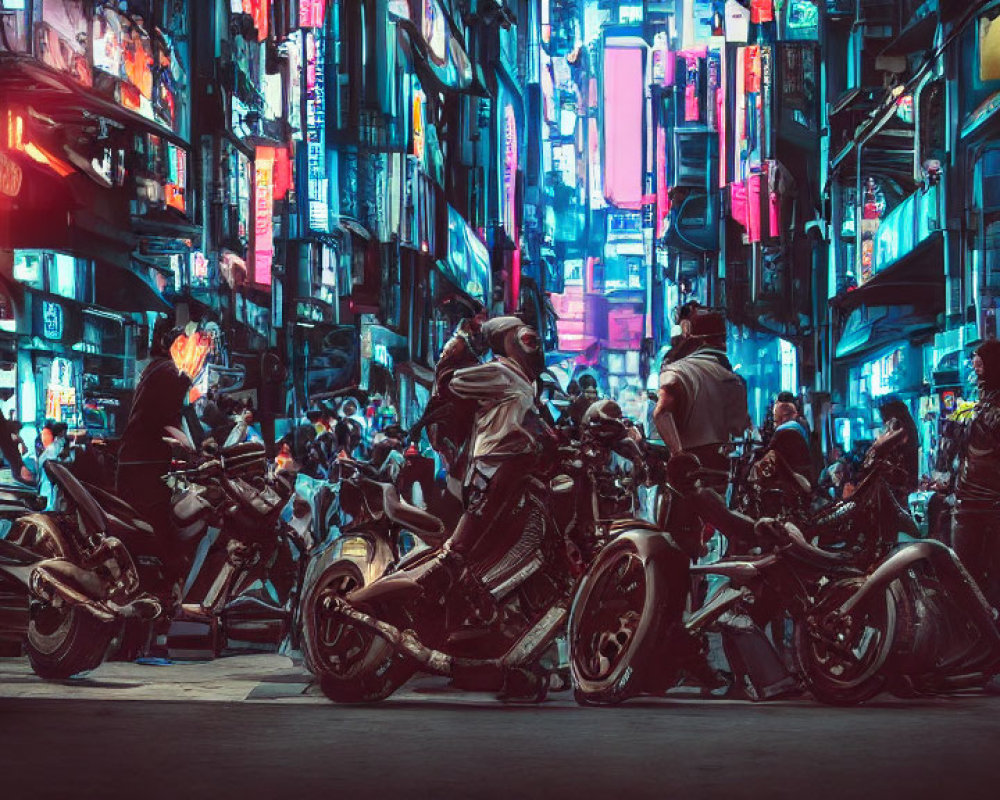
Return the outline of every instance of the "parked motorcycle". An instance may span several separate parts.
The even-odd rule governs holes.
[[[323,521],[316,529],[324,543],[314,554],[305,577],[300,612],[303,653],[307,667],[315,673],[319,668],[313,659],[317,649],[313,637],[315,633],[308,623],[308,615],[320,596],[332,594],[343,596],[378,579],[398,563],[404,551],[404,536],[415,536],[428,546],[437,547],[443,543],[446,533],[441,520],[406,502],[395,485],[378,479],[383,477],[378,468],[364,462],[342,456],[332,472],[340,479],[319,488],[316,498],[324,510],[319,512]]]
[[[610,452],[595,445],[588,447],[566,442],[547,466],[541,466],[529,478],[525,491],[507,519],[479,542],[467,559],[469,567],[500,607],[496,621],[472,641],[456,636],[468,605],[460,586],[442,596],[425,591],[418,579],[438,555],[439,547],[416,551],[403,558],[396,568],[367,587],[344,594],[335,585],[320,585],[304,615],[305,637],[325,695],[336,702],[371,702],[387,698],[418,670],[449,676],[460,688],[499,692],[504,699],[539,700],[547,691],[548,681],[538,662],[564,628],[577,583],[611,526],[594,517],[599,513],[593,480],[595,465],[606,463]],[[638,562],[642,564],[656,602],[646,603],[642,629],[646,640],[658,639],[679,616],[684,602],[687,561],[667,537],[625,523],[616,531],[621,541],[631,542]],[[657,648],[638,646],[631,673],[639,676],[655,666],[641,657]],[[441,529],[439,520],[422,511],[421,528]]]
[[[857,612],[856,624],[865,637],[848,647],[822,651],[815,646],[816,600],[825,586],[838,596],[863,584],[867,570],[894,548],[900,531],[913,532],[913,522],[896,502],[888,482],[892,466],[876,457],[868,462],[869,471],[853,498],[813,514],[806,512],[808,490],[774,452],[758,458],[747,471],[743,495],[754,508],[773,508],[795,513],[795,522],[767,518],[755,526],[751,517],[730,510],[720,496],[695,484],[702,471],[686,471],[679,460],[657,467],[666,454],[647,447],[650,471],[664,475],[668,503],[692,503],[700,519],[727,535],[731,555],[715,563],[690,568],[695,587],[700,579],[722,584],[703,602],[696,604],[684,622],[685,637],[674,636],[669,648],[656,655],[661,668],[645,682],[635,680],[630,670],[649,598],[631,542],[615,540],[602,550],[580,584],[569,621],[571,664],[577,699],[584,703],[615,703],[639,695],[658,695],[676,686],[682,672],[708,673],[693,654],[707,650],[705,634],[722,626],[727,655],[750,696],[759,700],[790,687],[785,670],[769,645],[750,660],[740,650],[742,641],[753,652],[750,632],[777,620],[780,631],[789,618],[794,628],[793,651],[806,688],[824,702],[857,703],[870,698],[887,684],[883,669],[893,651],[900,586],[891,582],[884,592],[871,594]],[[813,662],[824,658],[825,671],[817,671]],[[752,681],[754,666],[762,680]],[[651,535],[658,527],[646,526]],[[814,540],[831,549],[814,546]]]
[[[891,653],[881,670],[880,681],[896,694],[905,697],[942,693],[982,686],[1000,670],[1000,630],[996,613],[952,550],[939,541],[927,540],[902,546],[862,580],[848,586],[825,586],[817,597],[817,606],[809,630],[810,640],[802,646],[803,668],[818,686],[839,687],[842,678],[833,667],[837,656],[868,636],[864,622],[859,620],[858,609],[890,590],[896,602],[896,614],[878,634],[895,638]]]
[[[264,480],[264,448],[252,443],[224,449],[210,456],[199,452],[181,431],[169,429],[174,442],[185,454],[185,462],[166,478],[174,489],[171,513],[177,523],[171,532],[156,531],[123,499],[77,479],[65,465],[51,461],[45,468],[65,499],[65,511],[29,514],[18,520],[8,538],[9,543],[49,559],[31,572],[32,601],[25,648],[33,668],[41,677],[64,678],[98,666],[115,640],[118,657],[131,658],[149,653],[155,635],[165,636],[170,654],[218,655],[228,638],[250,643],[279,642],[288,632],[304,567],[303,548],[293,529],[278,520],[291,490],[283,480]]]

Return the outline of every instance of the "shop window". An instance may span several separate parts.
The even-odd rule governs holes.
[[[979,160],[977,167],[978,175],[975,183],[979,188],[981,195],[978,199],[980,210],[987,214],[996,212],[1000,212],[1000,148],[991,148],[984,151]]]
[[[27,0],[14,1],[12,2],[3,2],[3,9],[0,13],[0,45],[5,51],[14,52],[26,52],[28,48],[28,23]]]
[[[37,251],[29,251],[19,250],[14,253],[13,276],[15,280],[29,287],[39,290],[45,290],[45,280],[43,259],[44,253]]]
[[[72,299],[77,296],[77,268],[76,259],[71,256],[59,253],[51,254],[48,272],[48,290],[53,294]]]
[[[978,39],[978,76],[980,81],[985,82],[1000,80],[1000,6],[984,14],[979,20]]]

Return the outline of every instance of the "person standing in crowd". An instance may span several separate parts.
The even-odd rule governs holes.
[[[989,601],[995,606],[1000,606],[1000,341],[990,339],[978,347],[973,356],[973,368],[978,380],[979,394],[961,456],[956,485],[956,503],[953,521],[953,541],[955,550],[966,567],[975,578]]]
[[[161,478],[170,470],[172,454],[170,445],[164,441],[165,426],[178,424],[184,403],[194,379],[202,371],[209,352],[208,348],[195,348],[193,360],[182,358],[180,367],[173,356],[175,346],[183,334],[161,325],[155,334],[151,350],[152,359],[140,376],[121,442],[116,480],[116,493],[128,500],[159,533],[170,529],[170,507],[171,491]],[[201,336],[196,330],[190,336]]]
[[[692,302],[679,308],[678,319],[682,333],[664,360],[661,370],[658,400],[653,416],[654,423],[673,459],[683,452],[694,458],[703,469],[711,470],[713,475],[701,484],[724,495],[728,481],[728,455],[723,451],[732,436],[742,433],[749,425],[746,383],[734,372],[725,351],[725,318],[721,313]],[[701,555],[703,527],[700,520],[685,503],[672,503],[668,529],[678,544],[693,560]]]
[[[898,431],[901,438],[894,437],[884,453],[875,453],[888,462],[892,469],[889,480],[897,500],[904,508],[908,508],[908,496],[917,490],[919,482],[919,436],[916,424],[905,402],[895,397],[890,397],[880,404],[879,409],[883,424],[880,440]],[[878,440],[872,449],[881,448]]]
[[[774,431],[769,440],[769,447],[779,453],[792,470],[806,479],[812,487],[816,485],[816,477],[809,442],[809,433],[807,425],[799,413],[792,394],[788,392],[781,392],[772,408]]]

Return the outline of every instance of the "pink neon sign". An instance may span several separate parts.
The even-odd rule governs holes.
[[[641,208],[643,192],[643,143],[643,52],[636,48],[611,47],[605,50],[604,109],[605,196],[608,202],[619,207],[637,210]]]

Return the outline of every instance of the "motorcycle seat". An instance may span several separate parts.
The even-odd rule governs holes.
[[[778,528],[784,535],[784,539],[791,547],[791,552],[800,559],[819,568],[837,570],[854,571],[853,556],[847,552],[835,552],[819,548],[811,544],[794,524],[787,522]]]
[[[382,484],[382,504],[384,512],[389,520],[418,536],[428,544],[434,546],[442,543],[446,537],[446,532],[443,524],[440,519],[407,502],[401,498],[396,488],[391,484]]]
[[[92,535],[106,532],[108,528],[108,517],[92,495],[65,465],[55,461],[47,461],[44,466],[50,480],[64,492],[69,503],[76,508],[87,535]]]
[[[122,534],[139,534],[152,535],[154,531],[152,526],[142,518],[140,513],[124,500],[96,486],[88,484],[82,484],[101,506],[107,519],[107,533],[118,538],[122,538]]]

